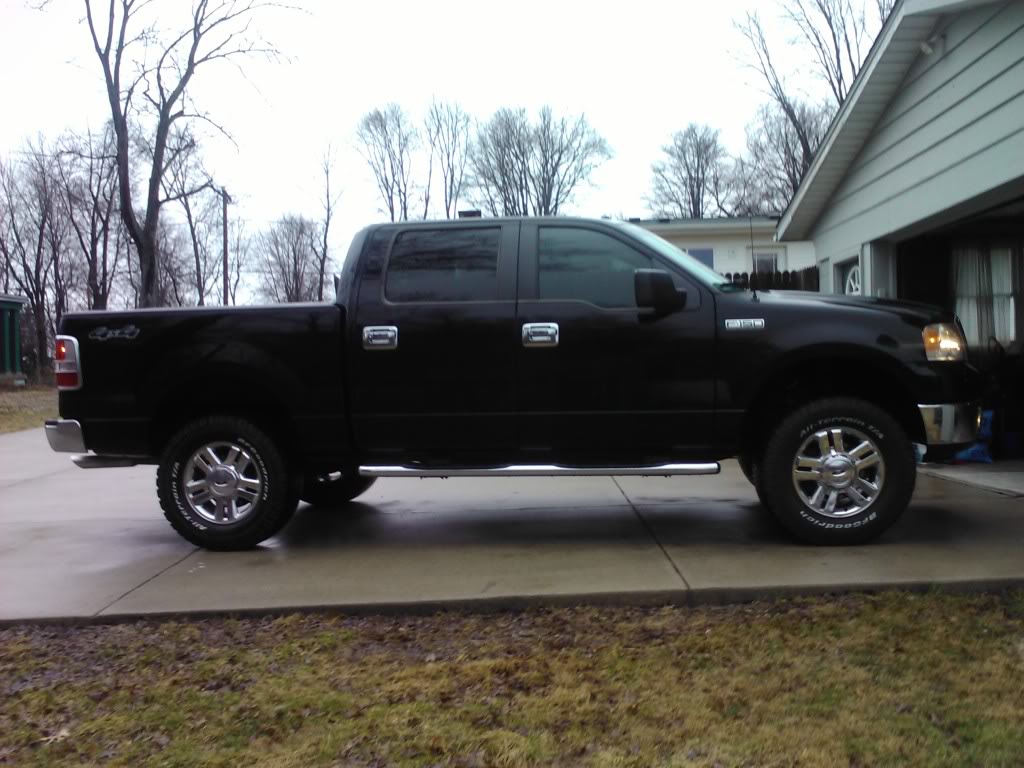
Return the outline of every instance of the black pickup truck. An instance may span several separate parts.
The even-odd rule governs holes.
[[[172,527],[194,544],[213,549],[246,549],[272,536],[286,524],[300,500],[338,506],[364,492],[378,477],[716,474],[720,460],[735,456],[766,507],[798,538],[823,545],[867,542],[892,524],[908,504],[915,486],[915,443],[927,446],[929,457],[945,456],[975,439],[980,413],[980,383],[955,316],[925,305],[811,293],[743,290],[657,236],[627,223],[563,218],[506,218],[375,225],[355,236],[337,283],[338,303],[65,314],[56,341],[55,364],[62,419],[45,425],[50,445],[86,468],[156,463],[159,501]]]

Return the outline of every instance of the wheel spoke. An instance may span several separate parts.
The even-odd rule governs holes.
[[[825,497],[826,492],[824,487],[819,485],[808,501],[810,506],[815,509],[820,509],[822,505],[822,502]]]
[[[830,432],[833,453],[841,454],[845,452],[844,445],[844,437],[842,429],[832,429]]]
[[[848,453],[849,455],[856,460],[860,460],[870,453],[871,453],[875,450],[869,441],[863,441]]]
[[[208,475],[212,472],[213,468],[208,461],[203,455],[196,455],[193,460],[195,467],[201,471],[204,476]]]
[[[223,463],[230,466],[236,466],[236,463],[240,454],[240,450],[235,446],[231,446]]]
[[[203,453],[205,454],[205,458],[211,469],[221,463],[221,460],[217,458],[217,454],[213,450],[213,446],[208,445]]]
[[[878,486],[861,477],[858,477],[855,484],[860,490],[867,494],[869,498],[873,498],[877,494],[879,489]]]
[[[203,490],[189,497],[193,505],[199,506],[207,502],[212,498],[212,494],[207,490]]]
[[[839,492],[835,490],[831,490],[828,494],[828,498],[823,510],[826,514],[833,514],[835,511],[839,496]]]
[[[845,489],[847,494],[854,502],[858,506],[866,505],[870,499],[861,493],[856,487],[851,485]]]
[[[815,437],[817,438],[818,446],[823,459],[828,457],[831,453],[831,448],[829,438],[829,433],[826,431],[821,431],[816,433]]]
[[[856,462],[856,467],[858,471],[860,471],[876,465],[880,462],[880,457],[878,453],[874,452]]]
[[[237,490],[238,495],[245,501],[250,502],[254,502],[258,497],[258,491],[247,487],[243,487],[240,485]]]

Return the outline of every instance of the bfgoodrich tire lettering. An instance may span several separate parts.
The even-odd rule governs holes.
[[[271,439],[253,424],[233,417],[211,416],[189,423],[171,439],[162,457],[157,474],[158,497],[166,519],[178,533],[193,544],[212,550],[229,550],[248,549],[273,536],[289,521],[297,503],[297,496],[283,457]],[[233,514],[224,509],[224,514],[213,514],[190,500],[188,486],[195,478],[185,476],[195,471],[195,458],[212,446],[213,451],[206,466],[223,466],[226,480],[229,466],[245,467],[241,474],[260,481],[251,483],[246,500],[252,504],[243,514]]]
[[[770,438],[758,470],[760,490],[767,505],[783,525],[801,540],[817,544],[859,544],[877,537],[897,520],[909,503],[915,484],[916,467],[911,444],[899,423],[887,413],[873,404],[852,398],[835,398],[815,401],[795,411],[783,420]],[[808,445],[821,444],[821,449],[808,451],[811,461],[798,461]],[[815,484],[820,486],[822,495],[816,495]],[[798,474],[806,465],[807,475]]]

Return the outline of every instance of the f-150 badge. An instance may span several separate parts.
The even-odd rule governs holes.
[[[726,330],[763,330],[765,326],[765,320],[761,318],[746,318],[742,319],[725,319],[725,326]]]
[[[112,329],[105,326],[101,326],[94,329],[89,333],[89,338],[98,341],[106,341],[112,339],[123,339],[130,340],[134,339],[139,335],[140,331],[135,325],[128,325],[120,328]]]

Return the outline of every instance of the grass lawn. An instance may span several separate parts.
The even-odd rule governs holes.
[[[0,434],[42,426],[45,420],[58,417],[56,389],[52,386],[47,387],[27,387],[14,390],[0,390]]]
[[[146,623],[79,628],[27,627],[0,630],[0,761],[20,765],[230,766],[827,765],[1024,765],[1024,591],[996,597],[892,594],[795,600],[720,608],[648,610],[589,608],[483,615],[353,618],[300,615],[271,619]]]

